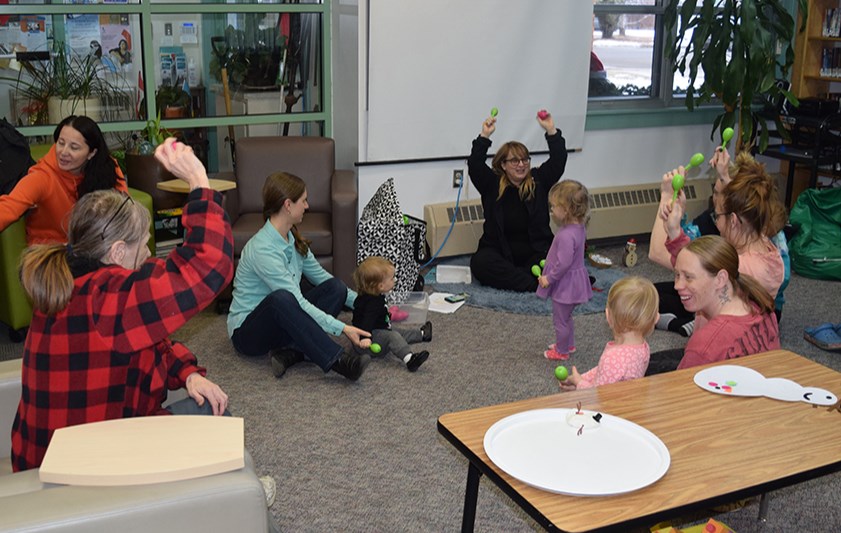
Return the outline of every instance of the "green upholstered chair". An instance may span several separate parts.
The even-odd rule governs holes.
[[[25,335],[25,329],[30,324],[32,313],[32,308],[19,279],[18,268],[20,257],[26,246],[25,217],[15,222],[0,233],[0,292],[3,296],[0,300],[0,321],[9,327],[11,340],[18,342],[22,341]],[[139,203],[152,213],[152,199],[149,194],[129,187],[129,193],[135,201]],[[155,255],[154,226],[150,221],[150,234],[149,249]]]
[[[8,326],[10,330],[10,337],[15,343],[23,340],[25,329],[31,321],[32,307],[19,280],[18,265],[21,253],[26,248],[25,222],[23,218],[15,222],[0,233],[0,292],[3,296],[0,300],[0,321]]]

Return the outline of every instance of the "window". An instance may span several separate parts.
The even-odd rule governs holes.
[[[594,4],[593,31],[589,93],[591,108],[598,108],[601,101],[613,105],[618,101],[623,101],[631,105],[640,105],[647,101],[661,105],[683,105],[672,101],[686,92],[687,81],[677,73],[673,73],[671,61],[666,57],[664,49],[665,34],[663,14],[667,0],[596,0]]]

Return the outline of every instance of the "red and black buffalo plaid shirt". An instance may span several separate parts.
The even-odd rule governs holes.
[[[137,270],[128,270],[116,265],[79,265],[79,261],[69,257],[76,284],[69,305],[56,315],[48,316],[36,310],[25,342],[22,375],[22,394],[12,432],[12,462],[15,471],[39,467],[54,431],[66,426],[127,417],[168,414],[161,406],[168,391],[184,387],[186,378],[193,372],[206,373],[186,346],[168,340],[168,336],[210,303],[231,279],[233,271],[231,227],[220,204],[221,195],[206,188],[190,192],[184,211],[185,243],[169,254],[166,260],[150,258]]]

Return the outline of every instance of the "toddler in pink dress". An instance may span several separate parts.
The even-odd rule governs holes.
[[[649,364],[650,350],[645,338],[651,334],[658,319],[658,294],[653,284],[647,279],[633,276],[623,278],[614,283],[609,291],[605,313],[607,321],[613,332],[614,339],[607,343],[597,366],[583,374],[579,373],[574,365],[568,379],[559,383],[562,390],[572,390],[593,387],[643,377]]]

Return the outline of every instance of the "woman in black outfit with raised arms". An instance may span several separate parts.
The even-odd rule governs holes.
[[[501,146],[493,158],[491,166],[487,165],[487,152],[491,145],[490,137],[495,130],[496,117],[489,117],[483,122],[481,134],[474,140],[468,163],[468,170],[471,181],[481,196],[485,219],[482,236],[470,264],[472,274],[481,284],[500,289],[528,292],[537,290],[537,279],[531,272],[531,267],[545,258],[553,238],[549,223],[548,190],[562,177],[567,159],[565,140],[556,128],[551,114],[540,113],[535,120],[544,129],[550,157],[539,167],[530,167],[530,155],[525,145],[513,140]]]

